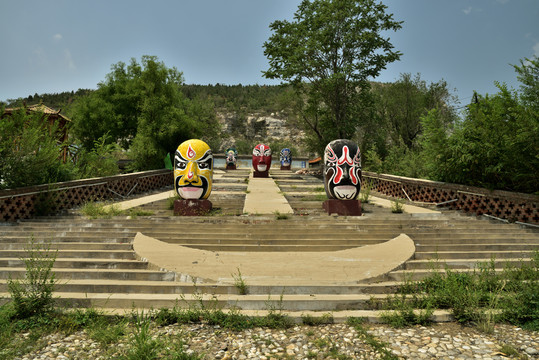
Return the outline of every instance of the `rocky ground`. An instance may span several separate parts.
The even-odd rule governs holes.
[[[237,332],[223,329],[219,327],[199,324],[185,325],[175,325],[153,328],[151,332],[153,339],[159,339],[165,344],[177,341],[179,336],[183,341],[185,353],[202,355],[204,359],[370,359],[383,358],[384,349],[401,359],[539,359],[539,332],[531,332],[509,325],[496,325],[492,334],[483,333],[472,327],[466,327],[453,323],[444,323],[425,327],[421,326],[399,329],[392,328],[386,325],[364,324],[363,328],[367,330],[367,335],[358,333],[357,328],[344,324],[337,324],[318,326],[297,326],[284,330],[257,328]],[[118,343],[103,347],[89,336],[85,330],[67,336],[62,334],[53,334],[42,340],[44,345],[41,349],[18,359],[105,359],[118,358],[126,353],[131,335],[122,337]],[[382,350],[375,348],[382,343]]]

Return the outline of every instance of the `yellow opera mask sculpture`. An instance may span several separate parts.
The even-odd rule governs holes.
[[[203,141],[196,139],[191,139],[180,144],[175,153],[174,162],[174,177],[175,189],[178,195],[183,199],[208,199],[212,189],[213,165],[213,156],[210,147]]]

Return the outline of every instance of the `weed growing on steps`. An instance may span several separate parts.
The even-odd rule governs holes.
[[[174,204],[176,200],[180,200],[181,199],[178,194],[174,194],[176,195],[168,198],[167,199],[167,209],[170,210],[174,210]]]
[[[393,201],[391,201],[391,209],[392,213],[402,213],[403,211],[404,205],[402,201],[403,200],[397,199]]]
[[[362,204],[366,204],[369,202],[370,194],[372,188],[372,184],[369,182],[367,182],[365,186],[361,188],[359,199],[360,200]]]
[[[276,220],[286,220],[290,218],[291,217],[287,214],[283,214],[278,211],[275,211],[274,213],[276,217]]]
[[[15,317],[22,319],[28,318],[38,314],[50,312],[53,308],[53,293],[56,282],[55,274],[52,270],[57,256],[57,250],[52,250],[50,241],[42,243],[38,243],[32,235],[25,249],[25,257],[20,259],[25,263],[25,273],[23,279],[12,279],[10,274],[7,284],[8,288],[15,312]]]
[[[411,315],[412,309],[423,309],[428,312],[422,318],[427,317],[429,309],[449,309],[456,320],[461,323],[475,324],[482,331],[491,332],[495,322],[506,322],[534,331],[539,330],[539,300],[537,296],[539,292],[539,251],[536,251],[529,263],[524,262],[518,267],[506,264],[502,271],[497,271],[494,259],[489,262],[481,263],[471,272],[464,272],[456,271],[446,267],[444,272],[434,269],[429,276],[420,281],[414,282],[409,280],[402,284],[397,295],[390,297],[379,305],[384,310],[397,310],[392,316],[385,319],[390,323],[402,326],[412,325],[421,320]]]
[[[247,295],[248,291],[248,287],[243,278],[240,270],[238,266],[237,270],[237,274],[231,274],[234,280],[234,285],[238,291],[239,295]]]
[[[84,215],[90,217],[91,219],[104,218],[111,218],[114,216],[121,216],[121,215],[134,217],[141,216],[149,216],[154,215],[152,211],[145,210],[138,208],[134,208],[126,210],[120,210],[118,206],[113,204],[107,207],[107,204],[103,203],[93,202],[91,201],[86,203],[81,207],[80,212]]]

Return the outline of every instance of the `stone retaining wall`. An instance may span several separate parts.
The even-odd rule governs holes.
[[[171,170],[162,169],[100,178],[78,180],[66,182],[13,189],[0,191],[0,222],[13,221],[29,218],[35,215],[44,215],[70,209],[88,201],[127,197],[127,196],[161,188],[173,184],[173,174]]]
[[[507,220],[539,225],[539,196],[527,194],[496,190],[492,191],[487,189],[440,182],[367,172],[363,172],[363,187],[370,184],[372,190],[390,196],[418,202],[431,203],[457,210],[470,214],[480,215],[484,214]]]

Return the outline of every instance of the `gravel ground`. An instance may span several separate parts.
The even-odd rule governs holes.
[[[199,324],[189,325],[173,325],[151,328],[152,338],[161,340],[169,344],[181,338],[185,344],[184,349],[186,353],[202,354],[204,359],[371,359],[382,358],[381,353],[376,351],[354,327],[344,324],[337,324],[318,326],[297,326],[284,330],[257,328],[237,332],[223,329],[219,327]],[[425,327],[421,326],[397,329],[385,325],[369,324],[363,325],[370,335],[374,336],[377,341],[385,343],[385,348],[398,357],[404,359],[506,359],[510,358],[531,359],[539,359],[539,333],[527,331],[510,325],[496,325],[493,334],[483,333],[473,327],[464,327],[454,323],[444,323]],[[67,336],[62,334],[53,334],[44,339],[44,346],[39,350],[23,356],[19,360],[42,359],[107,359],[116,358],[127,352],[129,336],[123,338],[117,343],[103,348],[83,330]],[[511,357],[507,352],[507,348],[513,348],[519,354]]]

